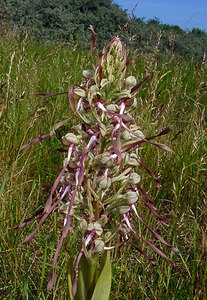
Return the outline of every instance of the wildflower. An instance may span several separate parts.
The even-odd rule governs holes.
[[[81,232],[85,232],[87,230],[88,226],[87,221],[84,219],[83,219],[80,221],[79,228]]]
[[[129,190],[125,195],[125,197],[127,204],[131,205],[132,204],[136,203],[138,199],[138,193],[132,190]]]
[[[93,222],[95,223],[90,223],[87,228],[87,229],[89,232],[93,231],[99,236],[101,236],[103,232],[103,229],[99,222]]]
[[[95,244],[95,252],[100,253],[102,253],[104,250],[105,245],[103,240],[101,238],[97,238],[97,240],[96,238],[94,242]]]
[[[88,79],[90,79],[94,77],[94,71],[92,70],[84,70],[83,72],[83,76]]]
[[[65,135],[62,139],[63,144],[67,146],[71,145],[72,144],[78,145],[77,144],[79,143],[79,139],[78,138],[75,134],[71,133],[69,133]]]
[[[99,179],[99,189],[101,190],[105,190],[109,188],[110,188],[112,180],[110,180],[112,179],[105,176],[101,176]]]
[[[139,83],[133,75],[126,77],[127,60],[126,51],[119,38],[115,37],[100,53],[97,66],[94,66],[94,70],[83,70],[84,79],[81,84],[69,87],[69,103],[74,113],[74,122],[77,121],[77,125],[73,125],[70,132],[63,135],[62,139],[64,150],[68,149],[61,172],[56,178],[44,208],[33,219],[39,219],[38,227],[25,239],[26,243],[34,236],[42,223],[56,210],[64,217],[62,233],[53,261],[51,277],[47,287],[51,289],[54,283],[57,259],[65,238],[75,230],[79,232],[78,236],[80,249],[76,257],[74,276],[70,275],[73,279],[72,288],[69,292],[74,298],[78,287],[78,275],[86,290],[88,285],[88,277],[84,278],[84,273],[81,269],[83,265],[87,265],[91,275],[94,286],[97,281],[95,268],[100,266],[99,259],[108,264],[107,268],[110,270],[110,259],[107,251],[121,246],[133,235],[162,257],[167,258],[165,254],[155,246],[137,233],[132,224],[136,221],[141,222],[154,238],[173,250],[176,250],[161,238],[143,219],[138,213],[136,207],[139,196],[144,204],[159,221],[164,224],[164,220],[158,213],[148,195],[140,185],[141,177],[137,172],[141,173],[143,166],[153,178],[157,180],[156,176],[142,162],[140,166],[139,144],[147,142],[170,131],[166,129],[156,136],[147,138],[136,124],[132,114],[137,104],[136,95],[139,88],[146,78]],[[155,142],[151,144],[165,150],[169,148]],[[19,228],[31,223],[31,218],[23,222]],[[64,120],[53,127],[58,128],[67,121]],[[121,242],[117,244],[116,235],[120,235]],[[147,257],[147,253],[138,248],[140,253]],[[42,136],[46,138],[51,134]],[[142,192],[142,198],[138,194]],[[31,142],[36,143],[37,139]],[[94,33],[92,26],[92,36]]]
[[[83,89],[79,88],[75,88],[74,91],[75,94],[80,97],[84,97],[82,98],[86,97],[86,93]]]
[[[124,215],[125,214],[130,211],[130,207],[128,206],[120,206],[119,209],[119,213]]]
[[[137,83],[137,81],[135,77],[133,76],[128,76],[125,80],[125,84],[128,89],[130,89],[136,85]]]
[[[130,183],[135,185],[139,183],[141,179],[140,175],[134,172],[132,173],[131,173],[129,177],[129,181]]]

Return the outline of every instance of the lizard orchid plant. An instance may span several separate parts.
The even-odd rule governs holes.
[[[105,300],[109,299],[112,278],[110,253],[114,249],[125,245],[130,238],[134,237],[137,241],[136,250],[146,258],[153,262],[146,250],[141,248],[140,244],[144,244],[156,253],[168,260],[174,266],[174,262],[165,255],[154,243],[147,240],[136,230],[138,222],[150,233],[154,241],[158,241],[175,252],[179,251],[167,242],[152,228],[147,223],[137,205],[140,201],[154,216],[160,223],[167,225],[165,219],[160,216],[150,197],[141,184],[141,174],[144,169],[154,179],[157,186],[161,182],[150,169],[145,165],[140,156],[140,146],[146,143],[171,152],[168,146],[152,141],[157,137],[167,134],[172,128],[166,128],[158,134],[149,137],[144,134],[133,118],[137,105],[136,95],[142,84],[149,78],[146,77],[139,83],[134,76],[126,76],[127,68],[131,61],[127,59],[126,50],[118,37],[114,37],[98,56],[98,63],[94,64],[93,52],[95,43],[95,33],[91,25],[91,54],[93,70],[84,70],[82,83],[78,85],[70,85],[67,92],[72,115],[77,121],[62,138],[63,150],[66,154],[61,171],[54,181],[48,198],[44,207],[32,217],[26,220],[17,227],[21,228],[36,220],[37,225],[34,231],[23,241],[26,243],[33,239],[40,227],[48,217],[57,210],[62,216],[62,233],[54,257],[52,265],[52,273],[48,283],[48,291],[51,291],[55,283],[55,270],[60,252],[64,242],[75,231],[79,231],[78,237],[79,251],[74,259],[70,254],[70,264],[74,268],[69,268],[68,279],[69,299],[94,300]],[[53,135],[58,128],[68,122],[70,117],[56,124],[51,132],[33,140],[23,146],[23,149]],[[54,94],[40,94],[44,96],[54,96]]]

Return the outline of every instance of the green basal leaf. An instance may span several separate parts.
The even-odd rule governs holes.
[[[109,298],[111,287],[111,281],[112,277],[111,268],[110,253],[108,250],[106,253],[106,258],[104,266],[96,284],[91,300],[108,300]]]
[[[87,283],[84,279],[85,275],[84,277],[84,271],[82,270],[79,271],[78,280],[78,284],[77,293],[75,299],[78,300],[87,300],[87,293],[85,284]]]
[[[69,300],[74,300],[72,293],[72,282],[73,272],[74,274],[73,269],[73,263],[72,259],[68,254],[68,272],[67,276],[68,284],[68,290]]]
[[[93,258],[88,258],[84,256],[81,259],[80,265],[79,266],[78,277],[78,281],[77,292],[75,298],[75,300],[86,300],[91,299],[92,294],[94,290],[97,279],[97,272],[98,268],[97,267],[98,259],[98,255],[94,255]]]
[[[83,256],[81,259],[81,260],[78,272],[78,279],[77,288],[77,292],[75,296],[75,300],[87,300],[87,288],[86,288],[88,273],[88,266],[86,258]]]

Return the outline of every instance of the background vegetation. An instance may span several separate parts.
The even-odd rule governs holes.
[[[199,61],[206,59],[207,39],[207,33],[197,28],[187,31],[183,30],[178,26],[172,26],[160,23],[158,19],[145,21],[144,19],[138,18],[133,14],[129,15],[111,0],[98,0],[94,1],[84,0],[79,0],[75,1],[69,0],[1,0],[0,5],[0,34],[11,32],[15,35],[21,35],[27,32],[34,40],[42,42],[49,42],[59,41],[67,43],[70,42],[79,42],[87,44],[89,38],[88,27],[92,24],[96,30],[100,47],[107,42],[110,37],[114,35],[118,35],[130,46],[144,53],[154,52],[156,46],[161,53],[178,55],[183,57],[193,58]]]
[[[207,299],[207,191],[206,187],[207,153],[206,131],[207,65],[202,60],[203,52],[198,61],[181,58],[173,51],[163,54],[160,41],[172,30],[177,30],[176,38],[180,37],[182,43],[190,37],[192,52],[185,51],[183,55],[190,55],[199,51],[192,47],[196,41],[206,40],[206,33],[196,30],[186,33],[177,27],[173,28],[160,24],[147,24],[141,20],[132,17],[130,24],[139,23],[140,39],[128,39],[123,30],[121,35],[126,38],[128,48],[136,59],[136,64],[131,67],[131,72],[137,76],[138,80],[147,74],[151,75],[140,91],[138,97],[138,107],[136,113],[137,122],[143,129],[146,135],[158,132],[170,125],[175,129],[166,136],[158,139],[159,142],[168,144],[175,152],[171,154],[146,146],[141,151],[145,162],[162,180],[162,187],[157,189],[147,175],[142,179],[147,189],[155,200],[160,212],[169,219],[169,227],[167,231],[151,219],[152,226],[180,250],[180,254],[173,257],[177,263],[177,268],[173,270],[166,260],[159,259],[157,265],[153,269],[137,252],[133,242],[124,249],[113,253],[113,278],[111,299],[196,299]],[[22,27],[28,28],[22,17],[29,18],[27,1],[18,1],[23,10],[17,10],[17,1],[0,1],[6,10],[0,43],[0,165],[1,172],[0,186],[0,298],[5,300],[22,299],[66,299],[66,286],[67,254],[63,251],[59,260],[59,274],[55,291],[49,296],[46,291],[46,285],[51,269],[51,262],[60,232],[58,214],[51,220],[46,222],[32,242],[26,246],[21,242],[32,229],[16,230],[15,226],[35,212],[44,203],[57,172],[61,167],[64,154],[57,151],[61,144],[59,140],[60,132],[52,139],[31,147],[23,153],[19,148],[33,138],[49,132],[53,124],[70,115],[67,96],[61,96],[51,99],[44,99],[33,95],[39,92],[55,92],[66,91],[69,84],[80,82],[83,69],[90,68],[88,51],[84,50],[78,40],[83,41],[81,26],[81,19],[73,37],[69,33],[65,44],[39,42],[53,36],[53,27],[43,26],[41,40],[35,39],[35,27],[32,36],[23,34]],[[106,30],[100,27],[101,44],[110,34],[117,33],[116,29]],[[65,246],[66,251],[68,246],[76,247],[74,234]],[[138,44],[136,52],[130,48],[132,41]],[[119,14],[127,19],[123,22],[129,23],[129,19],[123,11]],[[82,14],[78,0],[76,14]],[[109,8],[112,1],[103,1]],[[7,13],[13,4],[13,12]],[[84,31],[90,23],[86,23],[83,28]],[[40,1],[35,1],[29,4],[35,5]],[[149,36],[154,29],[155,35]],[[102,40],[101,32],[106,35]],[[164,29],[159,36],[160,28]],[[17,15],[25,9],[21,16]],[[50,221],[55,224],[52,228]],[[148,35],[144,35],[145,28]],[[130,30],[132,38],[134,33]],[[65,1],[59,1],[63,5]],[[115,10],[120,8],[113,6]],[[47,2],[41,1],[42,5]]]

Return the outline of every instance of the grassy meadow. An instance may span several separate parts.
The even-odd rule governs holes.
[[[46,289],[48,277],[51,271],[52,260],[59,236],[60,228],[58,215],[54,215],[53,219],[44,224],[34,239],[27,245],[23,245],[22,241],[32,229],[32,225],[23,230],[14,228],[17,224],[34,214],[38,208],[42,207],[48,195],[52,183],[61,167],[64,154],[56,151],[61,145],[59,132],[51,139],[46,140],[21,152],[19,148],[33,138],[49,132],[54,124],[70,115],[67,95],[50,98],[37,97],[33,94],[40,92],[57,92],[66,91],[69,84],[82,82],[82,70],[90,68],[89,54],[87,50],[81,49],[75,45],[53,46],[39,45],[24,39],[20,41],[7,37],[0,39],[0,200],[0,299],[9,300],[57,299],[62,300],[67,299],[67,283],[66,279],[67,263],[67,251],[62,251],[59,258],[57,284],[52,294],[48,295]],[[167,144],[174,152],[170,153],[159,150],[147,145],[140,150],[145,163],[161,178],[162,186],[157,190],[152,180],[144,172],[143,181],[145,186],[155,200],[156,205],[169,222],[169,229],[162,228],[149,214],[149,221],[166,239],[180,250],[180,254],[172,255],[178,266],[174,270],[167,261],[159,258],[156,266],[152,267],[139,254],[133,245],[137,241],[113,253],[113,277],[111,299],[123,300],[152,299],[207,299],[207,187],[206,183],[207,161],[206,121],[207,85],[207,65],[169,56],[161,56],[156,52],[150,55],[136,54],[136,64],[129,70],[141,80],[147,73],[151,77],[143,86],[138,94],[138,107],[136,112],[136,119],[146,135],[157,133],[167,126],[173,126],[173,130],[166,136],[157,138],[158,142]],[[76,248],[75,232],[65,246]],[[147,239],[148,233],[142,233]]]

